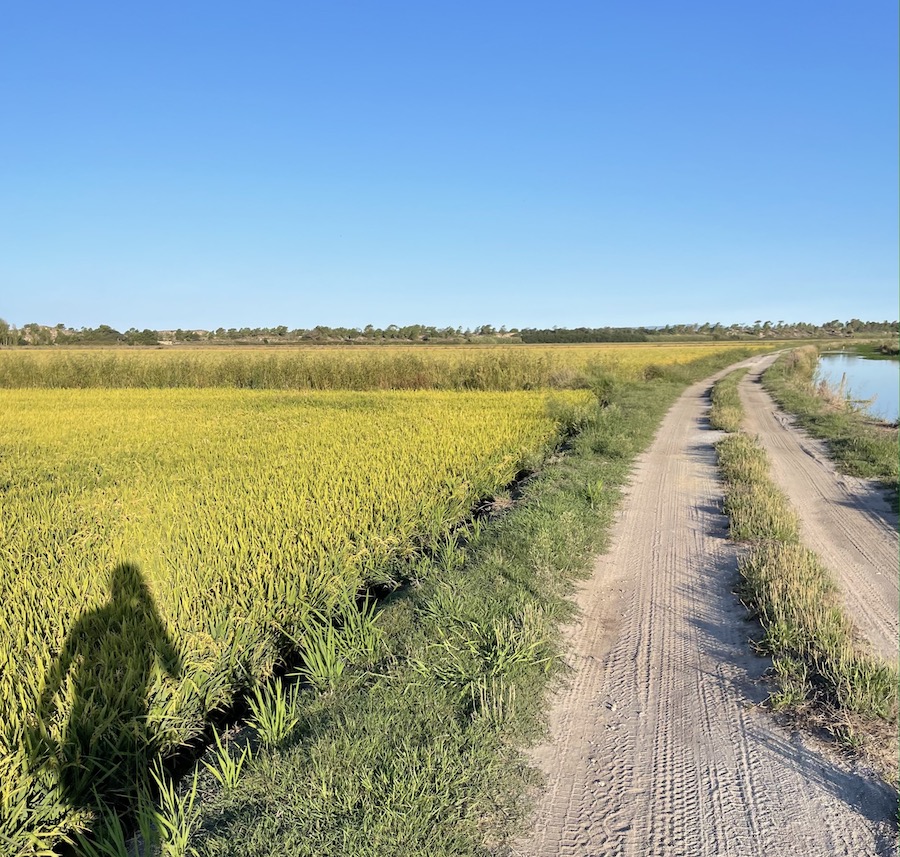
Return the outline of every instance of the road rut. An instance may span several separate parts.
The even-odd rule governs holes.
[[[744,428],[757,437],[769,456],[773,480],[786,495],[799,518],[802,542],[819,556],[840,588],[845,605],[857,628],[881,656],[896,663],[900,638],[900,590],[897,573],[900,544],[897,515],[892,513],[882,491],[873,482],[840,474],[829,458],[825,445],[794,426],[791,419],[781,411],[760,384],[760,375],[775,358],[770,356],[753,367],[739,384],[739,391],[745,414]]]
[[[750,654],[748,639],[754,632],[733,592],[737,577],[736,548],[727,540],[727,521],[720,512],[722,495],[712,443],[720,436],[706,425],[710,380],[690,387],[669,411],[651,447],[639,459],[614,528],[612,546],[576,596],[581,618],[570,630],[571,676],[554,700],[550,718],[551,740],[533,754],[547,780],[529,837],[515,844],[514,853],[527,856],[670,857],[873,855],[894,854],[893,833],[887,821],[893,811],[892,790],[837,760],[820,755],[775,724],[766,712],[753,706],[766,694],[757,681],[768,663]]]

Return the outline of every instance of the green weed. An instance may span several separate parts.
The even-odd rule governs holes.
[[[255,688],[253,696],[247,700],[252,713],[249,722],[256,732],[261,742],[268,747],[276,747],[288,737],[293,729],[300,721],[298,706],[300,687],[297,683],[287,685],[282,681],[274,681],[266,685]]]
[[[203,761],[205,767],[221,785],[223,789],[228,790],[234,789],[238,784],[244,765],[248,759],[252,758],[252,751],[250,745],[246,745],[238,755],[233,755],[227,745],[223,744],[218,734],[214,731],[214,741],[216,749],[213,759],[213,763]]]

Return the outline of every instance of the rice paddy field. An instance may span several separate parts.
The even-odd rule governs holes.
[[[199,739],[211,714],[229,710],[237,696],[256,687],[298,650],[313,681],[323,630],[348,619],[346,609],[361,592],[391,589],[440,572],[441,547],[479,501],[502,490],[523,468],[536,469],[594,399],[589,388],[603,381],[653,379],[670,367],[705,358],[723,360],[730,346],[671,346],[203,351],[0,351],[0,603],[0,843],[5,854],[54,854],[56,844],[94,823],[98,801],[127,805],[154,762]]]

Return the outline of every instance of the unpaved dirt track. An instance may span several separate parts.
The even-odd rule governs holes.
[[[768,454],[774,481],[788,497],[800,520],[802,542],[819,556],[840,587],[845,605],[859,631],[884,658],[896,663],[900,642],[900,619],[898,579],[898,559],[900,552],[897,515],[892,514],[881,490],[873,482],[840,474],[828,457],[824,443],[812,438],[793,426],[792,422],[777,406],[759,382],[760,374],[775,358],[769,357],[752,368],[738,386],[746,415],[744,426],[749,433],[756,435]]]
[[[727,539],[727,523],[720,511],[722,493],[712,443],[721,435],[706,428],[709,381],[692,386],[671,409],[650,449],[640,457],[614,529],[612,549],[597,561],[592,578],[577,593],[581,619],[570,630],[572,675],[555,698],[550,720],[551,742],[534,752],[547,780],[530,837],[515,844],[514,853],[531,857],[582,855],[596,857],[675,857],[895,855],[892,790],[836,760],[817,754],[777,725],[765,711],[752,706],[766,694],[755,682],[767,664],[749,653],[748,638],[754,631],[732,591],[737,579],[735,549]]]

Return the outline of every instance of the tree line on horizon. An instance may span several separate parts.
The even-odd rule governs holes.
[[[766,338],[785,339],[849,336],[897,336],[900,331],[899,321],[830,320],[821,324],[802,322],[791,323],[757,320],[750,324],[692,323],[652,327],[500,328],[487,324],[473,328],[445,327],[417,324],[402,326],[392,324],[380,329],[368,324],[363,328],[318,326],[290,329],[283,324],[275,327],[159,330],[130,328],[122,332],[102,323],[97,327],[71,328],[62,323],[52,326],[30,323],[18,328],[0,318],[0,346],[79,345],[112,345],[155,346],[179,343],[261,344],[298,343],[389,343],[393,342],[480,343],[508,342],[519,343],[561,343],[646,342],[685,338],[719,341]]]

